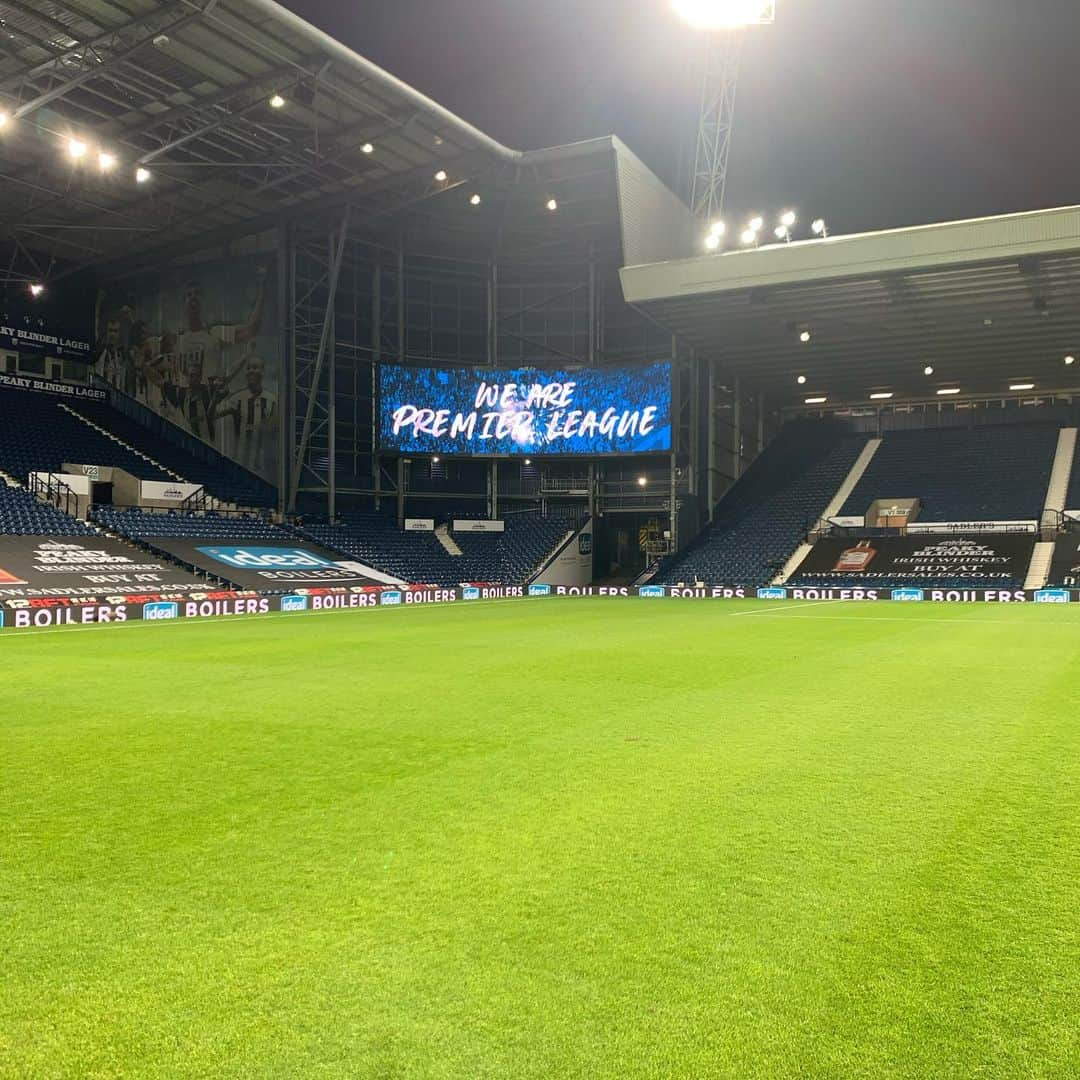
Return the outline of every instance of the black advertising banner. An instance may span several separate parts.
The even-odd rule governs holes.
[[[889,584],[917,583],[945,579],[985,582],[989,586],[1004,582],[1023,581],[1026,577],[1036,540],[1032,534],[995,534],[973,537],[904,536],[853,541],[849,539],[826,539],[818,541],[793,576],[825,581]]]
[[[54,537],[45,536],[0,536],[0,602],[14,607],[18,602],[38,598],[61,597],[94,597],[107,594],[184,593],[208,590],[207,583],[154,555],[132,548],[117,540],[100,536]]]
[[[268,591],[323,586],[377,585],[368,566],[348,560],[314,544],[299,540],[290,545],[267,546],[265,542],[245,543],[234,538],[204,539],[160,537],[148,542],[184,562],[244,588]]]
[[[107,401],[108,395],[106,391],[83,385],[23,374],[0,373],[0,388],[17,389],[50,394],[72,399]]]
[[[1057,542],[1051,568],[1049,582],[1053,585],[1064,586],[1068,588],[1080,588],[1080,534],[1075,533],[1060,538]]]

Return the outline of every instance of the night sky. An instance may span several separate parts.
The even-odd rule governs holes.
[[[776,25],[750,30],[744,52],[727,202],[729,217],[796,206],[804,219],[823,214],[837,233],[1080,203],[1080,147],[1076,119],[1080,106],[1080,5],[1074,0],[779,0]],[[283,0],[288,7],[502,141],[521,150],[616,133],[669,183],[674,183],[696,124],[698,91],[689,60],[701,41],[659,0]]]

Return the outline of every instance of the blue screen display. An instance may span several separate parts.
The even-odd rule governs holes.
[[[384,365],[380,368],[380,444],[386,450],[408,453],[459,455],[596,455],[665,452],[671,450],[671,365],[667,362],[631,368],[594,368],[572,371],[526,369],[492,370],[425,368]]]

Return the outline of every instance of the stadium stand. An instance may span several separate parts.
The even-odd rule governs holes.
[[[5,420],[0,427],[0,468],[24,484],[32,471],[61,471],[64,463],[91,464],[120,468],[143,480],[169,480],[175,478],[127,445],[100,432],[74,415],[60,402],[48,396],[0,388],[0,412]]]
[[[137,508],[119,509],[108,507],[97,507],[91,512],[92,519],[111,531],[135,541],[144,542],[160,538],[218,539],[226,536],[239,542],[268,541],[288,545],[291,534],[286,530],[252,515],[223,515],[210,511],[205,514],[161,513],[144,513]]]
[[[688,550],[662,566],[653,580],[658,584],[674,584],[701,581],[711,584],[735,583],[753,585],[767,585],[816,521],[851,469],[867,440],[865,436],[855,436],[839,421],[794,421],[788,423],[767,450],[755,461],[719,504],[714,521]]]
[[[352,513],[343,515],[338,523],[307,522],[296,531],[302,536],[381,571],[416,582],[447,586],[470,582],[515,585],[524,583],[541,562],[557,547],[571,527],[565,519],[530,515],[506,518],[504,533],[455,533],[452,538],[463,553],[459,556],[451,555],[433,532],[403,532],[392,517],[378,513]]]
[[[209,494],[225,503],[241,507],[268,508],[276,505],[276,491],[273,486],[207,446],[203,448],[208,460],[202,460],[170,440],[155,434],[142,424],[107,404],[81,401],[71,407],[75,412],[108,431],[161,464],[187,482],[203,485]]]
[[[24,489],[0,482],[0,534],[36,536],[69,536],[92,535],[95,530],[46,503],[39,500]]]
[[[920,520],[950,522],[1038,520],[1041,515],[1060,430],[1054,425],[1011,426],[906,431],[887,434],[875,457],[839,513],[843,516],[864,514],[875,498],[920,498],[921,504]]]

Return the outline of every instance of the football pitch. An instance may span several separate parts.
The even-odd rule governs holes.
[[[1080,609],[1049,606],[651,601],[585,598],[118,626],[0,636],[0,1077],[759,1078],[1076,1078],[1080,1064]]]

